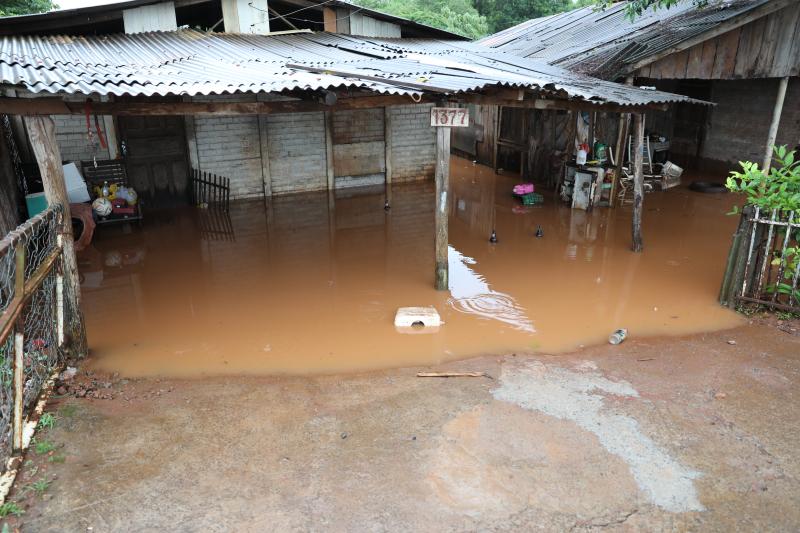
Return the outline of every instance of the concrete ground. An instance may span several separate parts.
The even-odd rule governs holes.
[[[795,531],[800,529],[800,412],[797,393],[800,382],[800,336],[775,322],[710,334],[661,339],[631,339],[619,346],[592,347],[564,356],[510,354],[451,363],[436,369],[487,371],[493,378],[417,378],[412,368],[349,376],[220,378],[191,381],[111,380],[110,399],[64,398],[49,407],[59,417],[54,428],[39,436],[60,446],[44,468],[54,479],[43,496],[28,498],[29,507],[17,523],[26,531],[549,531],[608,529],[614,531]],[[36,477],[24,472],[18,485]]]

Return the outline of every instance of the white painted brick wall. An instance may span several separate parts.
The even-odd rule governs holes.
[[[391,119],[392,149],[392,181],[407,181],[432,178],[435,172],[435,130],[430,125],[430,109],[433,105],[407,105],[390,107]]]

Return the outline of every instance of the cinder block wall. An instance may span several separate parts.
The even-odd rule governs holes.
[[[269,162],[273,194],[318,190],[327,188],[327,155],[324,112],[277,114],[267,116],[267,131],[270,161]]]
[[[109,159],[109,150],[100,146],[95,127],[94,118],[91,119],[91,126],[93,134],[93,144],[90,144],[87,134],[86,117],[79,115],[58,115],[52,116],[56,129],[56,136],[63,160],[72,161],[91,160],[94,156],[98,159]],[[98,117],[100,128],[107,141],[105,126],[102,117]]]
[[[261,117],[265,125],[262,129],[256,115],[220,116],[196,116],[193,120],[198,169],[231,178],[231,197],[235,199],[263,196],[264,191],[262,151],[268,151],[272,193],[277,194],[327,189],[327,154],[324,112],[278,114]],[[435,170],[435,131],[429,126],[430,105],[390,107],[391,124],[393,181],[406,181],[432,178]],[[55,116],[57,136],[64,160],[90,160],[95,153],[86,138],[85,116]],[[206,97],[194,97],[193,101],[255,101],[255,95],[225,95]],[[95,155],[99,158],[109,158],[108,150],[98,149]],[[382,132],[376,131],[360,131],[358,136],[376,136]],[[267,142],[262,142],[261,133],[266,131]],[[187,132],[187,138],[192,140],[192,132]]]
[[[408,105],[390,107],[392,154],[392,182],[432,178],[435,172],[436,151],[435,144],[435,130],[430,125],[430,110],[433,105]]]
[[[710,112],[710,119],[706,129],[702,148],[701,157],[727,163],[733,168],[738,168],[738,161],[753,161],[761,164],[765,152],[767,136],[777,93],[778,79],[758,79],[756,80],[725,80],[712,82],[712,99],[717,105]],[[791,78],[788,86],[776,141],[778,145],[785,144],[792,150],[800,141],[800,78]]]
[[[261,152],[258,117],[254,115],[237,115],[235,116],[198,116],[194,118],[195,136],[199,170],[227,177],[231,180],[231,198],[257,197],[263,195]],[[251,97],[239,95],[225,95],[212,97],[195,97],[193,101],[222,101],[255,102],[255,94]]]

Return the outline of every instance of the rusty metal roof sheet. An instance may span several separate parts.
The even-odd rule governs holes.
[[[271,92],[336,88],[362,88],[379,93],[417,95],[426,93],[455,94],[493,87],[531,88],[556,97],[623,105],[635,105],[691,101],[683,96],[628,87],[587,77],[540,61],[524,58],[469,42],[422,39],[377,39],[325,33],[304,33],[265,36],[180,30],[176,31],[93,37],[39,36],[0,36],[0,83],[19,86],[33,93],[97,95],[202,95]]]
[[[648,10],[631,22],[625,15],[625,2],[619,2],[604,10],[596,10],[592,7],[580,8],[567,12],[530,20],[480,40],[480,44],[522,56],[541,60],[579,72],[610,78],[629,73],[630,67],[646,58],[655,56],[675,45],[706,33],[722,23],[744,15],[755,9],[771,2],[776,10],[787,4],[776,0],[711,0],[705,8],[697,8],[692,0],[681,0],[670,9]],[[616,68],[607,68],[613,62]]]

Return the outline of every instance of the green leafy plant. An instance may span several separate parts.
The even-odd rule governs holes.
[[[795,161],[795,152],[789,150],[784,146],[773,146],[774,163],[766,174],[757,163],[747,161],[739,163],[743,172],[732,171],[726,182],[726,186],[730,191],[745,194],[747,204],[758,207],[763,211],[800,211],[800,161]],[[733,211],[738,213],[738,208]]]
[[[34,450],[36,454],[41,455],[46,454],[56,449],[56,445],[48,440],[41,440],[43,441],[34,440]]]
[[[5,517],[10,515],[19,516],[24,515],[24,510],[20,508],[16,502],[6,502],[2,505],[0,505],[0,517]]]
[[[56,454],[49,457],[48,460],[51,463],[64,463],[66,459],[65,455],[61,454]]]
[[[30,490],[33,490],[38,495],[42,495],[51,485],[52,481],[43,478],[34,482],[29,485]]]
[[[40,418],[37,426],[41,429],[52,429],[55,425],[57,417],[51,413],[44,413]]]

